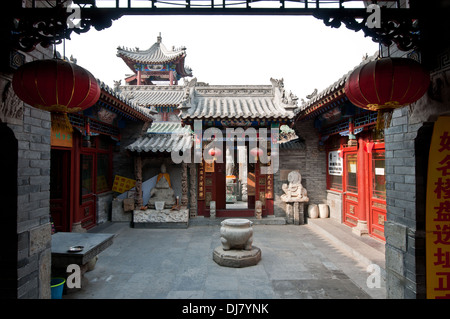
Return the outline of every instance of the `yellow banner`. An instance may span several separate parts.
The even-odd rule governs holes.
[[[426,257],[427,279],[427,299],[433,299],[450,298],[450,117],[446,116],[441,116],[435,124],[430,147],[428,169],[426,207]]]
[[[112,191],[123,193],[134,187],[136,182],[135,180],[124,177],[117,175],[116,174],[114,181],[112,189]]]

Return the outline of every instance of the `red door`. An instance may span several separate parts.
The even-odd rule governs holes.
[[[69,185],[70,177],[70,150],[51,149],[51,162],[50,185],[50,213],[57,232],[66,232],[70,231],[70,195],[70,189]]]
[[[223,209],[227,208],[226,207],[226,180],[225,163],[219,163],[215,162],[215,171],[213,185],[214,183],[214,189],[212,198],[215,200],[216,204],[216,210]]]
[[[358,195],[358,169],[357,152],[356,151],[352,152],[346,152],[344,156],[344,180],[343,182],[344,190],[343,194],[344,206],[343,222],[348,225],[352,227],[357,225],[359,208],[358,207],[359,198]]]
[[[369,162],[371,167],[370,170],[370,210],[368,223],[369,229],[369,233],[373,236],[385,241],[384,230],[384,223],[386,219],[386,190],[385,167],[385,154],[384,145],[381,145],[384,147],[371,153],[371,158]]]
[[[96,205],[95,187],[94,162],[95,157],[94,154],[80,154],[80,207],[79,214],[78,218],[83,228],[88,229],[95,226],[96,220],[96,213],[95,209]]]

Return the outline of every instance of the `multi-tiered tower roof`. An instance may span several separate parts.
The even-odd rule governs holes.
[[[189,67],[185,66],[186,48],[184,47],[168,49],[163,45],[161,35],[159,35],[156,42],[148,50],[139,50],[139,48],[131,49],[122,47],[118,47],[117,56],[122,58],[123,60],[134,73],[125,79],[128,84],[135,85],[150,85],[160,81],[168,82],[171,85],[177,84],[180,79],[185,77],[192,76],[192,71]]]

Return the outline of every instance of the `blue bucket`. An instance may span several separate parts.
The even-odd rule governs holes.
[[[65,279],[63,278],[51,278],[51,299],[62,299],[63,289],[64,289]]]

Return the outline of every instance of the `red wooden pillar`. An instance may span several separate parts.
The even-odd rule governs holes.
[[[368,154],[364,151],[364,146],[368,137],[359,136],[358,139],[357,164],[358,193],[358,221],[357,226],[352,230],[356,233],[360,235],[368,233],[368,225],[369,203],[368,197],[369,195],[369,180],[368,175],[370,175],[370,169],[368,159]]]
[[[141,71],[138,71],[137,74],[137,85],[141,85]]]
[[[174,78],[173,71],[169,71],[169,75],[170,85],[172,86],[174,83]]]
[[[73,144],[72,161],[71,165],[72,169],[71,180],[71,186],[73,190],[73,195],[70,200],[71,207],[70,230],[72,232],[73,224],[80,222],[80,204],[81,200],[80,185],[80,154],[81,140],[82,138],[80,133],[76,133],[76,135],[74,131],[73,138]]]

